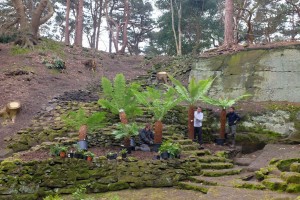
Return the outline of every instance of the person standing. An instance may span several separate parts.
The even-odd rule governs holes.
[[[202,112],[202,108],[201,107],[197,107],[197,109],[194,113],[194,136],[195,140],[197,136],[198,140],[199,145],[200,143],[200,148],[202,148],[201,146],[203,142],[202,139],[202,125],[203,117],[204,117]]]
[[[236,126],[237,122],[241,119],[239,115],[235,113],[235,109],[234,107],[230,107],[229,110],[229,114],[228,112],[226,116],[228,123],[228,131],[227,131],[230,136],[232,139],[232,143],[231,147],[235,147],[236,128]]]

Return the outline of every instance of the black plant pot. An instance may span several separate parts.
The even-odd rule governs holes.
[[[151,151],[156,152],[158,152],[161,145],[161,143],[156,143],[151,146]]]
[[[161,159],[167,160],[169,157],[169,153],[167,152],[162,152],[160,155]]]
[[[75,153],[74,156],[74,158],[83,159],[83,154],[77,153]]]
[[[116,159],[117,158],[117,154],[112,154],[114,155],[107,155],[107,159],[112,160]]]
[[[126,150],[127,150],[127,154],[131,154],[132,148],[133,147],[127,147]]]
[[[67,156],[69,158],[73,158],[74,157],[74,153],[68,153]]]
[[[125,154],[121,154],[121,156],[124,160],[127,156],[127,153]]]
[[[226,139],[217,138],[216,140],[216,144],[219,145],[224,146],[225,140]]]

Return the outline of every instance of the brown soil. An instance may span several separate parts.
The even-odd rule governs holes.
[[[74,48],[64,47],[66,70],[62,73],[48,69],[42,62],[44,57],[52,57],[52,53],[38,53],[38,51],[33,51],[32,53],[14,56],[10,53],[12,45],[6,44],[0,44],[0,94],[0,108],[6,105],[8,102],[16,100],[20,101],[22,105],[22,109],[17,118],[15,124],[3,126],[0,119],[0,146],[3,147],[3,139],[7,136],[14,134],[19,130],[29,125],[34,115],[50,100],[54,97],[60,95],[66,91],[84,89],[100,83],[100,80],[103,75],[111,79],[118,73],[123,73],[128,80],[136,77],[136,76],[145,74],[152,65],[145,65],[143,56],[109,55],[108,53],[98,52],[96,56],[96,60],[98,67],[95,73],[87,69],[81,62],[94,57],[93,53],[81,48]],[[99,67],[101,63],[102,67]]]

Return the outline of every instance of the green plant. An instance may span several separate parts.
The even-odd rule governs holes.
[[[109,152],[108,151],[107,156],[113,156],[117,154],[116,152]]]
[[[75,150],[74,154],[75,153],[79,153],[80,154],[84,152],[84,150],[80,148],[80,147],[76,142],[74,145],[73,143],[73,147]]]
[[[86,195],[86,192],[87,190],[85,185],[80,185],[76,190],[73,194],[72,192],[72,196],[74,200],[84,200]]]
[[[194,122],[193,124],[194,116],[194,111],[195,105],[198,101],[202,99],[204,95],[208,92],[211,87],[214,80],[214,79],[211,78],[203,80],[196,81],[194,77],[193,76],[191,80],[189,83],[188,87],[186,87],[178,80],[171,76],[169,76],[170,79],[175,86],[175,88],[180,97],[183,101],[187,102],[189,106],[188,115],[188,135],[189,139],[194,139]]]
[[[63,200],[63,198],[62,198],[57,194],[53,195],[55,196],[51,195],[44,198],[42,199],[45,200]]]
[[[98,102],[103,108],[109,109],[112,113],[120,115],[120,119],[122,119],[121,113],[124,112],[128,118],[138,115],[142,114],[141,110],[138,106],[137,100],[132,92],[133,89],[136,90],[141,86],[135,83],[134,83],[130,85],[126,85],[126,81],[124,75],[122,74],[117,74],[114,79],[113,83],[108,79],[105,77],[102,78],[101,84],[103,91],[104,98],[103,99],[99,99]],[[127,121],[127,117],[125,120]]]
[[[66,70],[65,62],[61,59],[57,57],[55,58],[54,58],[51,60],[44,60],[43,63],[44,64],[46,65],[48,69],[54,69],[60,71],[64,70],[65,68]]]
[[[169,156],[174,158],[180,154],[181,150],[180,145],[177,143],[176,143],[169,141],[164,141],[160,147],[159,149],[159,153],[167,152],[171,155]]]
[[[87,156],[94,158],[95,156],[95,154],[89,151],[84,152],[84,155]]]
[[[60,146],[57,144],[50,147],[50,154],[53,156],[58,156],[60,152]]]
[[[65,152],[66,153],[68,151],[69,147],[64,146],[59,146],[58,148],[60,153],[61,152]]]
[[[142,92],[137,91],[133,91],[138,101],[142,104],[147,107],[149,111],[153,113],[154,119],[156,120],[155,125],[155,129],[154,142],[157,143],[161,143],[162,139],[162,133],[163,125],[161,121],[170,109],[171,109],[178,104],[181,100],[181,98],[178,98],[174,89],[170,87],[164,92],[165,91],[155,89],[155,88],[148,87],[147,86],[146,91]]]
[[[90,116],[89,117],[81,107],[77,112],[72,111],[67,114],[62,116],[62,118],[65,124],[69,127],[73,128],[77,130],[84,124],[86,124],[90,132],[98,129],[104,127],[104,122],[106,118],[105,115],[107,114],[104,112],[98,112],[94,113]]]
[[[127,152],[128,154],[127,149],[122,149],[120,152],[121,155],[127,154]]]
[[[139,128],[136,123],[125,124],[119,123],[118,123],[116,127],[118,129],[114,131],[113,130],[112,135],[114,135],[116,139],[131,139],[129,138],[135,136],[139,134]]]

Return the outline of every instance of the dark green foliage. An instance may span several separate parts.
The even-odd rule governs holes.
[[[177,143],[176,143],[169,141],[164,141],[160,147],[159,150],[160,153],[167,152],[170,154],[170,157],[174,158],[180,154],[181,150],[180,145]]]
[[[66,67],[65,63],[62,59],[58,58],[54,58],[51,60],[44,60],[43,63],[44,64],[46,65],[48,69],[54,69],[60,71],[61,71],[65,69],[66,69]]]
[[[120,139],[133,137],[138,135],[139,133],[139,128],[136,123],[132,123],[128,124],[118,123],[117,126],[117,130],[113,131],[113,133],[112,133],[115,137],[116,139]]]
[[[11,35],[7,35],[4,34],[0,35],[0,43],[9,43],[15,41],[16,37],[16,35],[15,34]]]

